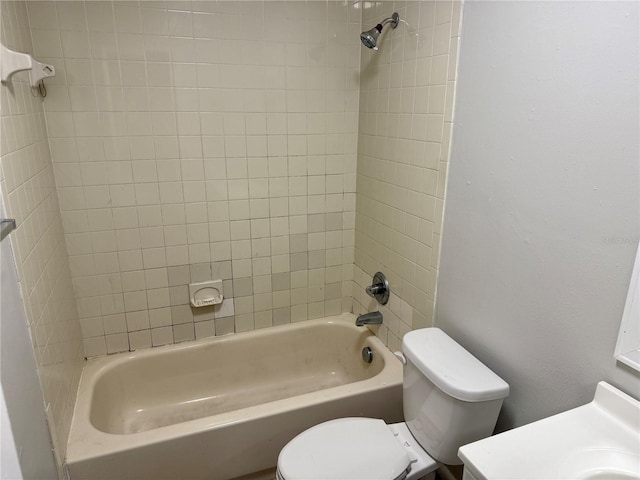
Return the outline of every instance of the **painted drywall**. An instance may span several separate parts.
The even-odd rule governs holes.
[[[12,432],[3,391],[0,385],[0,478],[4,479],[19,480],[23,478],[21,473],[15,440]]]
[[[453,336],[511,384],[511,394],[505,403],[497,429],[512,428],[590,401],[597,382],[604,379],[636,397],[640,396],[639,375],[614,361],[613,353],[628,287],[639,231],[638,2],[474,2],[466,3],[463,22],[455,119],[435,323]]]

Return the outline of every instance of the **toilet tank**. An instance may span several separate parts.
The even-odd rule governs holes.
[[[457,454],[459,446],[490,436],[493,432],[503,400],[509,393],[509,385],[439,328],[426,328],[409,332],[404,336],[402,346],[407,362],[404,368],[403,389],[403,404],[405,421],[413,435],[423,448],[437,461],[451,465],[457,465],[462,463]]]

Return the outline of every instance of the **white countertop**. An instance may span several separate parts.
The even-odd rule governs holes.
[[[459,454],[467,471],[479,480],[526,479],[536,480],[551,479],[640,479],[640,402],[604,382],[599,382],[594,399],[588,404],[536,422],[460,447]]]

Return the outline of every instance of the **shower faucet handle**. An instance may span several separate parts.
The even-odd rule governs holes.
[[[386,287],[382,284],[375,284],[369,286],[365,289],[368,295],[372,297],[379,293],[383,293],[386,289]]]
[[[385,275],[381,272],[377,272],[373,278],[373,284],[365,288],[366,293],[373,298],[375,298],[380,305],[384,305],[388,302],[390,293],[389,283]]]

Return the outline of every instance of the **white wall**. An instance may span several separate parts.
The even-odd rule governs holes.
[[[499,430],[520,425],[590,401],[597,381],[606,380],[635,396],[640,396],[639,375],[614,362],[613,353],[633,263],[639,229],[638,2],[473,2],[465,3],[452,152],[435,323],[443,328],[508,381],[512,389],[499,422]]]
[[[22,476],[14,437],[12,432],[3,391],[0,385],[0,478],[5,479],[22,480]]]

